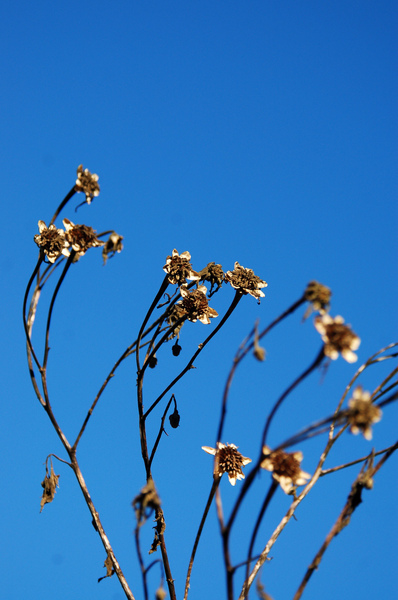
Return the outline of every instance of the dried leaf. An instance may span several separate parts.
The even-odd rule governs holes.
[[[40,512],[42,512],[44,505],[53,501],[56,491],[56,487],[59,487],[58,481],[60,476],[55,474],[53,469],[52,460],[51,463],[50,475],[48,472],[48,468],[46,464],[46,476],[41,484],[43,488],[43,492],[41,502],[41,507]]]
[[[154,538],[149,553],[150,554],[157,551],[157,548],[160,544],[160,536],[165,532],[166,526],[162,510],[161,511],[160,506],[156,511],[156,516],[155,520],[156,522]]]
[[[108,554],[106,559],[104,563],[104,567],[106,568],[107,572],[108,573],[104,576],[99,578],[98,581],[99,582],[108,577],[111,577],[114,573],[115,572],[113,566],[113,564],[111,558]]]
[[[141,527],[146,521],[150,513],[159,509],[161,504],[161,503],[152,479],[150,479],[146,485],[142,489],[139,495],[134,498],[132,505],[135,511],[138,526]]]

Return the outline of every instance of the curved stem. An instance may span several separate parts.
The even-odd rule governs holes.
[[[49,309],[46,328],[45,339],[45,349],[44,354],[42,371],[45,372],[47,364],[48,359],[49,345],[48,345],[51,320],[53,309],[58,292],[73,260],[76,253],[74,250],[72,250],[61,275],[58,281],[52,297]]]
[[[52,218],[49,226],[55,222],[55,220],[61,211],[67,203],[73,196],[76,192],[75,187],[74,185],[65,197],[57,209]]]
[[[265,445],[268,432],[269,428],[276,413],[285,399],[294,389],[298,385],[316,368],[319,366],[324,358],[324,348],[322,345],[322,348],[313,362],[286,390],[279,398],[272,409],[267,419],[264,429],[261,444],[261,448]]]

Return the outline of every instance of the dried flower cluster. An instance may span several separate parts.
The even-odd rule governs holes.
[[[347,422],[349,423],[351,433],[357,434],[361,431],[366,440],[372,440],[372,425],[380,421],[382,416],[382,412],[380,408],[374,405],[371,400],[371,394],[367,391],[363,391],[362,386],[357,386],[353,392],[353,396],[348,402],[349,409],[347,417]]]
[[[352,363],[357,360],[357,356],[353,351],[358,349],[361,340],[351,329],[349,325],[344,325],[344,320],[340,315],[333,318],[327,314],[320,317],[316,317],[314,323],[317,330],[321,335],[325,345],[324,350],[325,355],[334,360],[338,358],[339,352],[347,362]]]
[[[163,269],[168,275],[168,283],[181,285],[186,282],[187,279],[192,280],[200,280],[200,275],[193,270],[190,262],[191,256],[187,250],[180,255],[176,249],[174,249],[171,256],[167,256],[165,265]]]
[[[305,485],[311,475],[301,470],[300,465],[304,456],[300,451],[292,453],[288,453],[281,450],[272,451],[268,446],[263,446],[264,459],[261,463],[261,468],[272,472],[273,477],[280,485],[286,494],[291,493],[298,486]]]
[[[234,486],[237,480],[240,480],[246,478],[241,468],[253,461],[250,458],[244,457],[241,453],[237,451],[237,447],[233,444],[227,444],[225,445],[220,442],[217,442],[217,449],[203,445],[202,449],[206,452],[215,456],[214,473],[214,477],[221,477],[224,473],[228,473],[229,482]]]
[[[75,192],[84,192],[86,196],[86,200],[87,204],[90,204],[93,198],[98,196],[100,192],[100,188],[98,182],[99,177],[95,174],[91,174],[91,172],[87,169],[83,170],[83,166],[79,165],[77,172],[77,178],[75,186]]]
[[[68,257],[70,254],[70,247],[76,252],[75,260],[78,260],[90,248],[104,245],[104,242],[98,239],[94,230],[90,227],[83,225],[76,225],[68,219],[63,219],[65,230],[58,228],[52,223],[47,229],[45,222],[39,219],[38,225],[40,233],[34,236],[34,241],[44,252],[49,262],[54,263],[57,258],[61,255]]]
[[[249,294],[258,300],[266,295],[261,290],[261,288],[267,287],[267,283],[254,274],[253,270],[243,267],[237,262],[235,262],[234,269],[233,271],[227,271],[224,277],[225,281],[230,283],[233,288],[239,291],[243,294]]]
[[[183,284],[180,289],[183,300],[179,303],[187,315],[188,320],[195,322],[198,320],[204,324],[210,324],[210,318],[218,317],[218,313],[208,305],[208,301],[206,296],[207,290],[206,286],[198,286],[198,288],[191,291]]]

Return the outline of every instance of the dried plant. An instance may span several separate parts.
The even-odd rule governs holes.
[[[268,432],[281,406],[292,393],[321,366],[329,366],[340,355],[350,363],[354,363],[360,339],[340,316],[330,317],[331,289],[312,280],[296,301],[262,330],[256,324],[236,352],[220,402],[221,412],[214,446],[202,446],[205,451],[214,456],[214,466],[204,484],[209,490],[208,499],[198,526],[190,557],[177,557],[186,561],[187,575],[183,586],[177,591],[173,575],[173,564],[166,547],[166,536],[173,536],[172,527],[167,528],[167,506],[163,506],[152,470],[154,459],[161,455],[161,443],[167,417],[172,428],[177,428],[181,422],[174,387],[193,368],[199,355],[206,350],[212,338],[220,333],[244,296],[252,295],[258,302],[266,296],[262,290],[269,285],[251,270],[235,262],[234,269],[224,272],[220,264],[212,262],[198,271],[193,269],[189,251],[179,253],[175,248],[167,258],[159,256],[159,267],[165,274],[135,338],[116,361],[91,404],[74,440],[69,440],[55,413],[48,387],[49,342],[54,306],[66,277],[77,261],[97,247],[102,247],[103,262],[123,249],[122,236],[112,230],[97,234],[91,226],[75,224],[67,218],[63,218],[63,229],[54,223],[76,193],[83,192],[88,206],[99,194],[98,177],[80,165],[77,170],[77,180],[48,223],[38,220],[39,233],[33,237],[40,254],[28,283],[23,302],[23,321],[26,338],[28,367],[34,391],[64,449],[65,459],[50,453],[47,458],[41,507],[53,502],[60,475],[54,473],[53,458],[66,465],[73,471],[105,551],[106,575],[98,581],[116,575],[127,598],[164,598],[168,595],[174,600],[178,597],[188,598],[196,553],[211,505],[215,500],[225,567],[226,599],[247,599],[254,580],[259,598],[270,598],[259,578],[260,572],[280,534],[287,527],[300,503],[305,500],[320,479],[357,464],[361,466],[360,473],[355,476],[347,501],[297,589],[294,599],[299,600],[333,539],[349,522],[362,497],[363,490],[371,490],[377,473],[398,447],[396,440],[379,450],[370,448],[366,456],[354,457],[344,464],[326,469],[324,464],[335,444],[343,442],[343,432],[362,433],[366,440],[372,439],[372,427],[379,422],[385,408],[398,398],[396,366],[374,386],[373,392],[364,390],[358,379],[372,366],[398,359],[397,343],[393,343],[375,353],[357,370],[336,403],[333,413],[314,423],[309,409],[303,404],[302,410],[309,424],[287,439],[280,437],[278,446],[268,447]],[[78,458],[78,447],[93,413],[109,382],[121,364],[128,359],[135,360],[137,427],[135,422],[130,425],[140,441],[141,458],[146,476],[139,489],[131,489],[132,507],[136,521],[134,534],[137,556],[142,576],[142,590],[132,589],[123,572],[87,487]],[[263,422],[256,456],[249,458],[240,453],[236,444],[225,442],[227,408],[235,374],[242,361],[253,354],[262,363],[266,358],[265,348],[258,343],[272,330],[289,318],[293,318],[306,302],[310,303],[304,317],[315,311],[314,326],[321,336],[321,347],[306,369],[293,380],[273,403],[266,416],[251,414],[247,398],[244,404],[248,419]],[[190,336],[189,327],[197,327],[203,334],[203,340],[178,373],[163,384],[163,390],[144,407],[144,387],[148,377],[157,377],[154,369],[168,342],[173,339],[172,354],[178,357],[182,351],[181,338]],[[257,473],[270,471],[268,492],[259,494],[257,512],[246,516],[251,524],[247,531],[247,549],[239,548],[240,563],[232,562],[231,534],[250,491],[258,485]],[[279,486],[291,499],[290,506],[268,539],[264,539],[261,524]],[[33,343],[33,331],[42,293],[49,279],[56,281],[43,327],[44,351],[41,358]],[[306,462],[303,451],[306,441],[321,435],[325,442],[312,475],[301,468]],[[236,492],[232,507],[225,516],[219,483],[225,473]],[[231,305],[221,314],[208,304],[216,304],[214,296],[229,288],[223,282],[230,284],[235,291]],[[160,557],[147,563],[142,550],[141,533],[144,528],[153,528],[152,544],[147,551]],[[148,571],[159,565],[158,587],[150,590]],[[153,443],[148,434],[148,423],[155,423],[158,431]],[[244,431],[239,442],[244,453]],[[207,441],[210,432],[204,431],[203,442]],[[218,403],[214,402],[214,411],[220,410]],[[157,416],[156,407],[161,408],[161,417]],[[273,597],[277,597],[278,590],[272,590]]]

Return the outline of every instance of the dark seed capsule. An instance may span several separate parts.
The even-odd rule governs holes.
[[[149,368],[154,369],[156,366],[158,362],[158,360],[155,355],[151,357],[149,361]]]
[[[182,347],[177,343],[172,346],[172,352],[174,356],[179,356],[180,353],[182,349]]]
[[[176,408],[173,413],[169,416],[170,425],[174,428],[176,428],[179,426],[180,420],[180,416]]]

